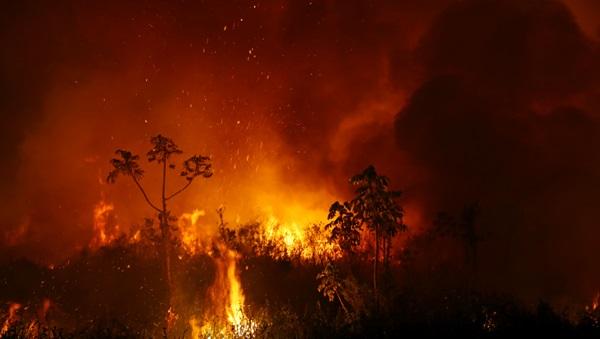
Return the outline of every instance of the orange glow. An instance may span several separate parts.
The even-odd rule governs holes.
[[[245,298],[239,276],[237,270],[237,261],[239,257],[238,253],[225,247],[222,243],[217,245],[220,256],[215,259],[216,268],[215,279],[208,291],[208,296],[211,302],[211,309],[204,314],[204,323],[200,326],[197,316],[193,316],[188,322],[192,330],[192,337],[197,337],[198,333],[205,337],[209,338],[216,337],[228,337],[232,335],[239,337],[250,337],[254,334],[256,327],[256,323],[247,316],[245,312]]]
[[[292,258],[308,261],[319,262],[325,260],[335,259],[341,257],[341,251],[338,245],[328,241],[330,234],[323,226],[326,220],[327,211],[319,209],[308,209],[299,204],[280,207],[276,209],[269,205],[265,205],[262,209],[264,215],[255,219],[258,226],[257,233],[253,239],[256,253],[271,256],[277,259]],[[203,219],[206,215],[205,211],[196,209],[190,213],[185,213],[180,216],[179,223],[183,248],[188,254],[193,255],[204,253],[212,256],[212,243],[217,240],[219,235],[216,227],[210,223],[206,223]],[[230,227],[235,230],[245,226],[241,223]]]
[[[260,235],[262,244],[271,244],[274,248],[271,255],[277,258],[287,257],[288,258],[298,257],[303,260],[310,261],[319,261],[327,259],[334,259],[341,256],[341,252],[337,244],[328,241],[330,233],[319,224],[306,222],[302,223],[294,220],[290,221],[281,221],[271,213],[264,221],[262,231]],[[299,214],[302,219],[310,216]]]
[[[18,320],[17,312],[21,309],[22,305],[18,303],[10,303],[9,307],[8,308],[8,313],[5,319],[2,327],[0,330],[0,337],[7,333],[10,328],[14,322]]]
[[[109,246],[118,240],[123,240],[127,243],[132,244],[139,242],[141,239],[141,229],[130,227],[128,234],[122,229],[116,218],[114,204],[103,199],[95,205],[93,213],[93,236],[88,245],[88,248],[95,250],[105,246]]]
[[[592,301],[591,305],[585,307],[585,309],[589,312],[593,312],[597,310],[600,305],[600,292],[597,292],[594,297]]]
[[[14,229],[3,234],[4,238],[4,242],[9,246],[14,246],[22,242],[23,239],[30,227],[30,217],[25,217],[23,221],[19,225],[19,226]]]
[[[52,301],[48,298],[44,298],[40,307],[38,311],[38,316],[40,323],[45,324],[47,320],[46,321],[47,315],[49,310],[52,305]]]
[[[237,271],[237,264],[236,266],[237,255],[234,251],[228,250],[227,253],[227,280],[229,287],[229,302],[226,309],[227,315],[227,319],[234,328],[238,328],[242,326],[246,318],[244,311],[244,304],[245,298],[241,286]]]
[[[200,218],[206,215],[205,211],[196,209],[190,213],[183,213],[178,220],[178,224],[181,234],[181,240],[183,248],[188,255],[194,255],[202,253],[206,253],[210,255],[210,246],[212,239],[215,239],[216,235],[212,227],[207,227],[207,225],[202,225],[199,221]]]
[[[93,225],[94,229],[94,236],[90,243],[89,248],[96,249],[108,245],[118,238],[120,231],[120,226],[116,223],[113,212],[114,212],[114,205],[103,200],[101,200],[94,208],[94,221]]]
[[[194,315],[189,321],[188,324],[190,325],[191,329],[191,338],[199,338],[202,332],[201,333],[201,328],[198,321]]]

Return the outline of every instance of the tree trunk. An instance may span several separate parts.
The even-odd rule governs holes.
[[[164,268],[164,272],[169,294],[170,295],[172,285],[171,262],[171,236],[169,227],[168,220],[162,222],[161,228],[163,233],[162,242],[162,252],[164,263],[163,262]],[[167,218],[163,217],[163,220]]]
[[[171,267],[171,232],[169,222],[169,216],[167,208],[166,189],[166,175],[167,163],[166,165],[166,158],[163,163],[163,170],[162,193],[161,197],[162,207],[161,218],[162,246],[164,265],[164,271],[167,287],[167,295],[168,305],[167,314],[165,318],[165,328],[168,333],[172,321],[171,317],[173,313],[173,285]]]
[[[376,309],[378,309],[378,300],[377,279],[378,273],[379,251],[379,226],[376,226],[375,229],[375,253],[374,260],[373,281],[373,288],[375,301]]]
[[[339,294],[339,293],[336,292],[336,296],[342,308],[346,315],[350,314],[349,313],[349,312],[344,303],[342,299]]]
[[[387,272],[389,264],[389,240],[390,238],[386,235],[385,235],[382,240],[383,248],[383,255],[384,271]]]
[[[167,163],[166,158],[163,162],[162,196],[161,200],[162,204],[162,223],[161,227],[163,234],[164,257],[165,263],[165,271],[169,292],[170,296],[171,285],[172,287],[171,266],[171,247],[170,249],[171,241],[171,235],[169,222],[168,217],[167,203],[166,196],[166,175]]]

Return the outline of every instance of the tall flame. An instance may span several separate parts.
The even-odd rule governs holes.
[[[227,250],[227,254],[226,258],[227,264],[227,280],[229,287],[229,302],[226,309],[227,311],[227,318],[230,324],[234,326],[234,328],[240,328],[243,324],[246,318],[244,311],[244,303],[245,299],[237,271],[237,253],[231,250]]]
[[[208,296],[211,302],[211,307],[204,316],[205,322],[200,326],[198,319],[195,315],[190,319],[189,324],[192,329],[192,337],[196,338],[200,335],[207,338],[218,337],[228,337],[232,335],[238,337],[251,337],[256,329],[256,324],[245,314],[245,298],[237,269],[237,262],[239,258],[239,254],[220,243],[217,245],[220,255],[215,259],[216,269],[214,282],[208,291]]]

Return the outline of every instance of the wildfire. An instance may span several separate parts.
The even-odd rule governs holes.
[[[200,218],[206,215],[205,211],[197,209],[190,213],[185,213],[180,216],[178,220],[178,224],[181,235],[181,240],[182,246],[186,253],[193,255],[204,253],[211,254],[211,243],[213,239],[216,239],[216,231],[211,227],[202,227],[199,221]]]
[[[2,327],[0,330],[0,337],[7,333],[10,328],[11,328],[12,324],[16,322],[18,319],[17,312],[21,309],[22,305],[18,303],[10,303],[8,310],[8,314],[5,319]]]
[[[88,245],[89,248],[95,250],[105,246],[109,246],[119,240],[123,240],[130,244],[136,243],[141,240],[141,229],[133,229],[128,235],[122,230],[120,225],[117,221],[114,211],[114,204],[108,202],[103,198],[95,205],[93,213],[93,227],[94,233],[92,238]]]
[[[260,234],[260,242],[263,244],[268,244],[272,246],[271,255],[278,258],[284,257],[291,258],[296,257],[306,261],[318,261],[326,259],[334,259],[341,256],[341,252],[338,246],[334,243],[328,241],[330,233],[323,228],[322,224],[301,224],[295,221],[287,222],[283,222],[271,214],[266,220]]]
[[[262,203],[256,212],[260,216],[243,223],[237,215],[235,224],[230,225],[222,218],[220,223],[208,221],[207,214],[204,210],[198,209],[180,215],[177,220],[180,244],[180,260],[183,254],[190,256],[207,255],[213,258],[215,266],[215,276],[214,281],[207,291],[208,307],[188,318],[188,324],[192,338],[254,337],[259,324],[247,314],[245,297],[238,269],[238,262],[242,255],[250,254],[271,256],[276,259],[289,259],[316,262],[339,258],[342,252],[337,245],[329,241],[330,233],[323,225],[328,211],[310,206],[317,206],[313,199],[306,199],[314,203],[288,202],[284,205],[271,196],[266,199],[262,196],[255,198]],[[123,240],[128,243],[134,243],[140,240],[141,234],[140,229],[132,229],[132,236],[126,237],[115,217],[113,204],[103,199],[95,205],[93,216],[94,236],[88,247],[95,249]],[[172,328],[177,317],[171,307],[167,313],[168,328]]]
[[[181,246],[190,256],[203,253],[213,257],[216,268],[215,279],[208,291],[208,297],[211,307],[200,317],[195,315],[188,320],[193,338],[202,337],[210,338],[219,337],[253,337],[258,324],[248,316],[245,309],[245,298],[237,267],[240,254],[232,249],[220,236],[223,230],[203,222],[203,218],[207,214],[202,210],[197,209],[189,213],[182,214],[179,218],[178,224],[181,235]],[[233,226],[221,225],[240,237],[238,245],[243,247],[249,243],[256,254],[270,255],[275,258],[295,258],[301,260],[322,260],[326,258],[338,258],[341,254],[340,249],[329,241],[329,232],[318,222],[326,215],[326,211],[305,209],[298,205],[276,210],[279,216],[283,216],[283,220],[277,217],[273,208],[263,207],[264,218],[260,218],[255,222]]]
[[[294,258],[306,261],[321,261],[327,259],[336,259],[342,255],[338,245],[329,241],[330,232],[323,227],[322,218],[326,215],[326,211],[302,209],[298,206],[288,208],[287,213],[278,213],[286,217],[283,220],[276,216],[272,208],[265,208],[265,217],[259,218],[253,222],[232,227],[232,231],[239,231],[245,228],[253,233],[245,241],[251,242],[254,250],[259,254],[268,255],[277,259],[288,258]],[[200,219],[207,214],[202,210],[194,210],[193,212],[182,214],[179,219],[179,228],[181,232],[182,245],[187,254],[193,255],[204,253],[211,255],[213,250],[212,244],[219,235],[218,230],[210,225],[202,224]]]
[[[45,332],[48,328],[47,314],[52,305],[52,301],[45,297],[37,310],[37,314],[27,313],[27,310],[34,310],[28,306],[24,307],[21,303],[13,302],[9,303],[7,313],[2,322],[2,326],[0,329],[0,337],[15,335],[11,330],[18,330],[19,332],[18,337],[31,338],[35,338],[48,337],[48,334]],[[26,313],[21,313],[23,311]]]
[[[93,225],[94,229],[94,237],[90,243],[90,248],[96,249],[109,244],[116,240],[119,236],[120,231],[120,227],[116,222],[114,216],[114,205],[111,203],[107,203],[104,199],[97,203],[94,209],[94,221]]]
[[[249,318],[245,312],[245,298],[237,269],[237,261],[239,258],[239,254],[220,243],[218,246],[219,256],[215,258],[216,270],[214,283],[209,289],[208,294],[212,307],[204,316],[204,322],[201,326],[196,316],[192,317],[189,322],[192,329],[192,337],[196,338],[201,335],[208,338],[233,336],[238,337],[252,337],[256,328],[256,323]]]
[[[195,316],[192,316],[189,321],[188,323],[189,323],[191,330],[191,338],[199,338],[202,332],[201,329],[201,327],[198,320]]]
[[[241,327],[243,322],[246,318],[244,312],[244,303],[245,299],[242,290],[237,271],[237,254],[233,251],[227,249],[227,279],[229,286],[229,303],[227,307],[227,317],[230,324],[237,328]]]

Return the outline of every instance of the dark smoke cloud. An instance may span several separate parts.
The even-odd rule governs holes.
[[[488,286],[502,290],[514,291],[523,296],[563,301],[568,296],[582,302],[592,294],[600,281],[593,258],[596,253],[598,230],[594,227],[598,212],[594,202],[600,191],[600,158],[597,151],[600,141],[597,108],[586,104],[598,91],[597,45],[584,36],[565,6],[554,1],[464,1],[445,10],[424,37],[419,50],[428,79],[411,97],[409,102],[398,115],[395,124],[397,146],[405,150],[427,177],[420,189],[424,207],[430,217],[437,211],[460,211],[461,205],[477,201],[482,205],[481,228],[489,235],[482,245],[482,269]]]

